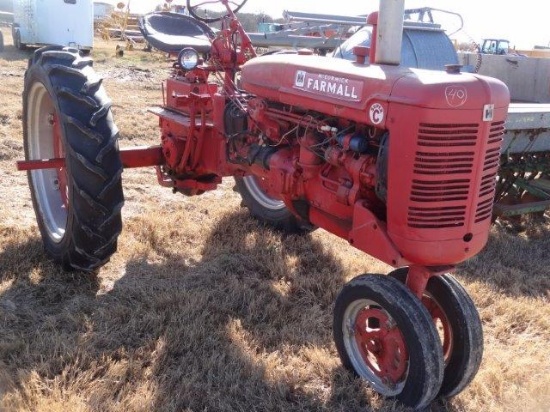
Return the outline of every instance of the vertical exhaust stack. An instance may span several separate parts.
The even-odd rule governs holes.
[[[399,65],[401,60],[401,52],[404,14],[404,0],[380,0],[380,5],[379,9],[378,22],[376,37],[375,64]]]

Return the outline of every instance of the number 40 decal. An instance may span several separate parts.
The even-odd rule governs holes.
[[[467,100],[467,92],[465,88],[461,86],[448,86],[445,90],[445,94],[446,100],[449,106],[454,107],[459,107],[465,104]]]

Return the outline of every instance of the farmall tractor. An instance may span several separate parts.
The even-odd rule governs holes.
[[[321,227],[396,269],[387,276],[375,274],[362,275],[345,284],[335,302],[333,328],[335,345],[343,365],[385,397],[394,397],[412,408],[423,408],[437,397],[450,397],[462,391],[475,376],[481,360],[483,344],[481,322],[472,300],[451,274],[453,267],[479,252],[486,243],[491,222],[495,183],[509,99],[507,87],[497,80],[460,72],[459,66],[448,67],[447,72],[403,68],[399,64],[404,0],[381,0],[381,10],[367,17],[374,30],[372,48],[357,47],[355,62],[300,53],[257,56],[235,13],[245,3],[211,0],[195,4],[188,0],[188,9],[196,19],[203,19],[198,9],[215,2],[223,5],[222,30],[215,34],[208,32],[212,46],[203,59],[193,48],[182,49],[164,86],[163,106],[152,111],[159,117],[161,141],[157,147],[119,149],[109,100],[90,59],[73,50],[53,47],[36,50],[26,71],[23,115],[26,158],[18,167],[29,172],[29,181],[38,223],[47,253],[68,270],[92,271],[103,265],[116,250],[123,203],[121,175],[124,167],[156,166],[159,183],[185,195],[198,195],[216,188],[223,177],[232,176],[252,216],[285,232],[305,232]]]

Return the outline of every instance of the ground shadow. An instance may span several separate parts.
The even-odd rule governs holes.
[[[143,260],[128,262],[126,280],[142,274],[155,278],[170,279],[163,292],[174,307],[164,333],[163,349],[156,362],[154,373],[159,384],[153,410],[205,410],[228,411],[270,410],[364,410],[370,404],[364,388],[359,384],[349,396],[328,401],[313,394],[300,376],[300,372],[284,365],[285,360],[298,356],[317,356],[311,348],[316,347],[331,351],[331,305],[344,280],[343,268],[336,258],[325,251],[320,243],[307,236],[281,236],[251,221],[246,213],[231,213],[218,222],[204,243],[201,261],[193,266],[177,264],[178,256],[168,256],[165,264],[150,264]],[[319,377],[327,388],[339,383],[332,375]],[[285,381],[278,378],[275,370],[288,372]],[[343,369],[338,375],[347,377],[347,385],[354,380]]]
[[[26,231],[10,234],[15,238],[24,239],[19,242],[2,245],[0,256],[0,342],[0,402],[4,394],[21,387],[22,381],[29,376],[31,370],[42,376],[52,377],[62,373],[66,364],[71,361],[79,339],[86,328],[85,318],[93,313],[93,305],[83,303],[94,300],[99,285],[97,277],[93,274],[73,273],[63,272],[60,267],[49,260],[44,253],[40,239]]]
[[[113,283],[104,272],[100,283],[94,275],[66,274],[46,259],[37,237],[3,249],[0,280],[12,282],[0,295],[0,392],[21,393],[21,388],[31,387],[37,376],[64,393],[86,392],[85,410],[224,411],[397,411],[405,410],[394,402],[381,399],[341,367],[334,350],[331,331],[333,302],[344,281],[345,271],[338,259],[312,236],[281,236],[249,219],[246,212],[227,214],[218,222],[205,241],[201,261],[185,262],[180,254],[168,252],[141,256],[128,260],[122,276],[113,276]],[[27,394],[4,406],[33,407],[33,398]],[[432,410],[454,410],[452,405],[434,404]],[[63,406],[71,408],[71,399],[62,399]]]
[[[141,273],[156,278],[171,279],[163,293],[171,294],[171,317],[163,336],[163,345],[153,368],[158,387],[153,409],[167,411],[193,410],[240,411],[334,411],[405,410],[394,402],[381,399],[339,364],[332,342],[332,304],[344,282],[345,272],[337,258],[312,236],[280,236],[250,221],[247,213],[237,212],[228,215],[219,222],[207,238],[200,263],[192,266],[176,264],[178,256],[168,257],[166,264],[151,264],[143,260],[132,261],[127,265],[126,280]],[[431,410],[454,410],[451,405],[436,402]],[[318,375],[314,382],[302,376],[317,367]],[[329,372],[322,364],[331,358]],[[287,366],[284,362],[299,362]]]

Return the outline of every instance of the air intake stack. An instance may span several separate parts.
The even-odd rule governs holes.
[[[374,64],[400,65],[401,60],[401,51],[403,27],[404,5],[404,0],[380,0],[380,3],[375,41],[376,45]]]
[[[376,64],[387,64],[397,66],[401,63],[401,45],[403,37],[403,16],[405,12],[405,0],[380,0],[380,11],[376,11],[370,14],[367,18],[367,24],[372,25],[372,36],[373,40],[370,49],[370,62]]]

